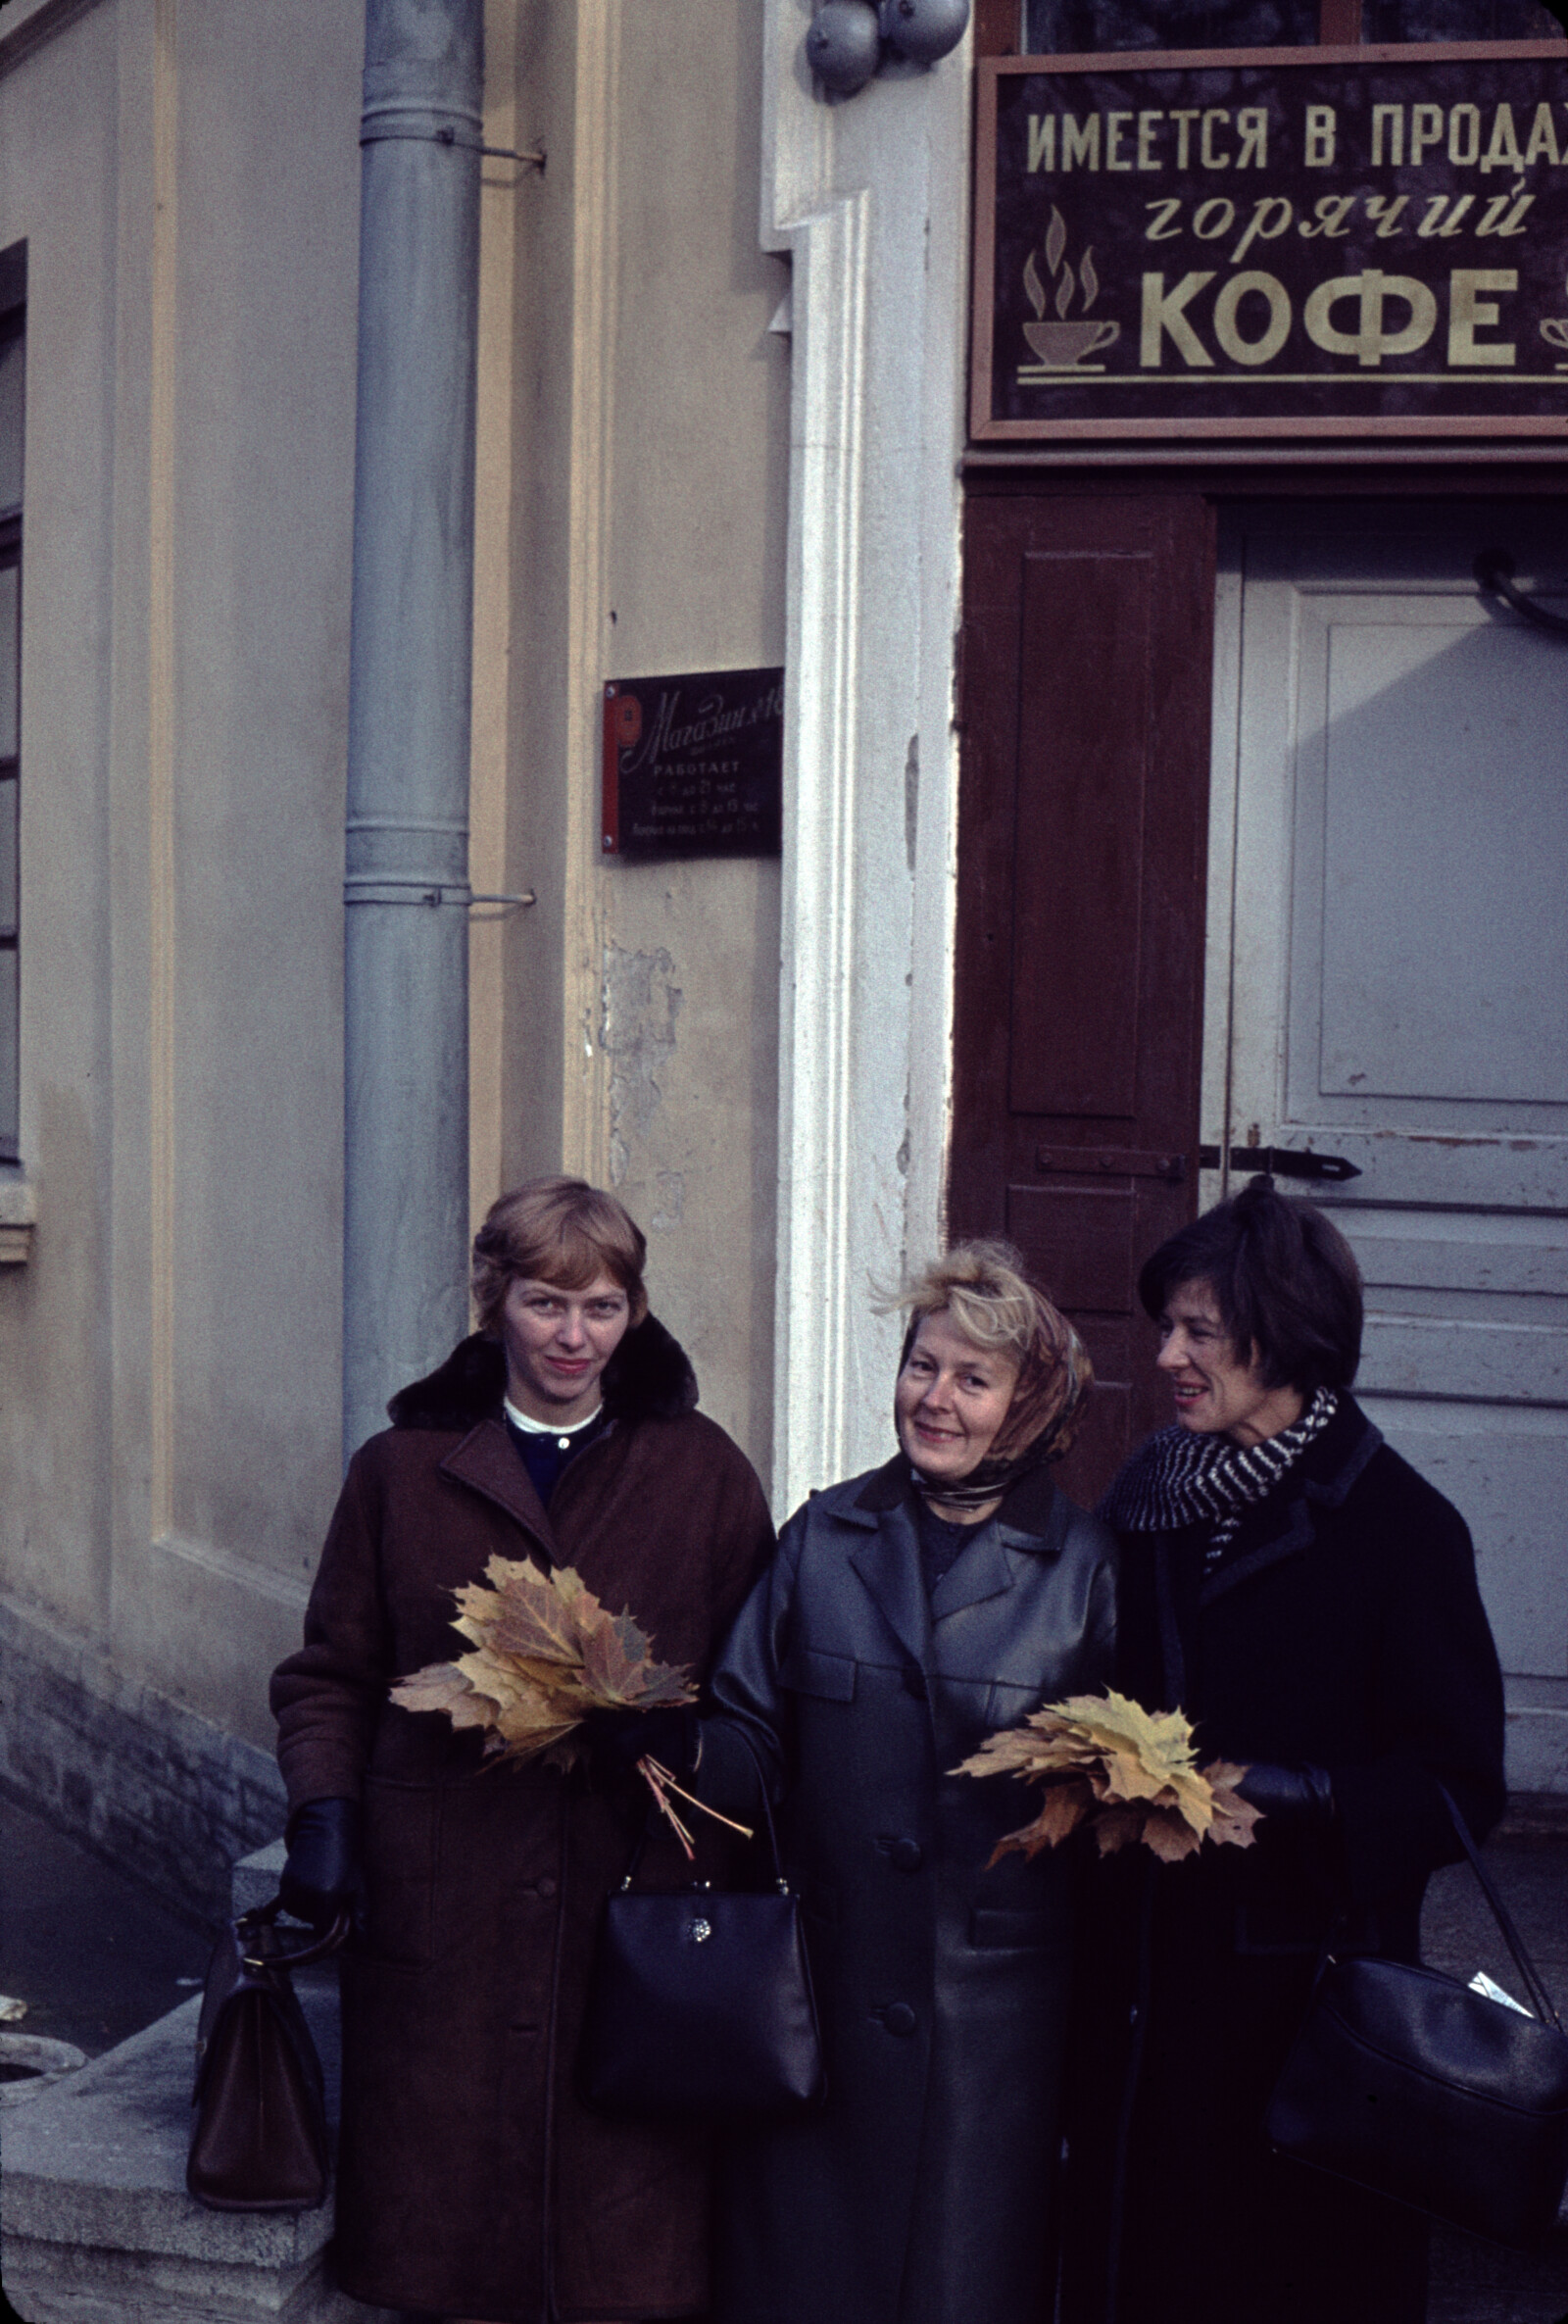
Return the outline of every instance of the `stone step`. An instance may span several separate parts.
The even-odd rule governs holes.
[[[331,2198],[317,2211],[294,2214],[217,2213],[193,2201],[184,2185],[198,1996],[38,2097],[5,2109],[0,2209],[6,2293],[26,2324],[398,2324],[393,2312],[368,2308],[337,2292],[330,2279]],[[295,1982],[327,2077],[328,2115],[335,2125],[338,2079],[338,2014],[335,1977],[330,1970],[302,1973]],[[262,1851],[235,1867],[235,1904],[243,1910],[274,1894],[280,1848]]]

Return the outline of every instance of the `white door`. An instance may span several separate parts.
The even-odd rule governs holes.
[[[1354,1246],[1367,1281],[1368,1324],[1358,1394],[1387,1438],[1460,1507],[1476,1539],[1483,1589],[1508,1678],[1510,1786],[1568,1793],[1568,645],[1480,595],[1472,571],[1478,551],[1503,547],[1516,561],[1516,586],[1568,613],[1568,521],[1526,504],[1451,504],[1243,512],[1232,522],[1221,560],[1204,1074],[1205,1203],[1219,1198],[1259,1149],[1277,1149],[1299,1168],[1359,1173],[1275,1180],[1329,1207]]]

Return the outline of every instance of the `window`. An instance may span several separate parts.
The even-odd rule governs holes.
[[[20,691],[25,247],[20,244],[0,253],[0,1163],[17,1162],[19,1150]]]
[[[1075,53],[1144,48],[1262,47],[1311,45],[1319,38],[1320,0],[1024,0],[1025,54]],[[1564,25],[1542,0],[1362,0],[1362,40],[1369,42],[1564,38]]]

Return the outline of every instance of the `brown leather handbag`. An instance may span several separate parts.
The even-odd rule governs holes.
[[[185,2179],[190,2196],[211,2208],[233,2211],[292,2211],[318,2207],[326,2194],[330,2161],[321,2065],[288,1972],[325,1957],[343,1944],[351,1924],[345,1912],[325,1935],[294,1950],[283,1950],[273,1926],[282,1904],[277,1899],[228,1923],[211,1957],[198,2025],[192,2133]]]

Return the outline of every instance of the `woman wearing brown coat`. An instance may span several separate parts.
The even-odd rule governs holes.
[[[474,1242],[474,1287],[481,1327],[435,1373],[393,1398],[392,1424],[352,1460],[308,1607],[304,1648],[278,1667],[271,1694],[291,1809],[285,1903],[318,1924],[360,1893],[360,1927],[343,1960],[344,2080],[337,2216],[338,2280],[359,2300],[484,2324],[586,2324],[693,2316],[708,2305],[708,2154],[706,2134],[595,2118],[575,2097],[573,2070],[599,1904],[621,1876],[641,1813],[624,1736],[569,1774],[536,1763],[481,1768],[478,1736],[388,1703],[391,1683],[457,1651],[453,1590],[481,1579],[491,1557],[574,1566],[612,1610],[631,1609],[662,1658],[705,1671],[773,1541],[757,1475],[726,1433],[697,1411],[698,1385],[682,1350],[646,1309],[643,1237],[616,1200],[576,1180],[554,1177],[501,1198]],[[659,1755],[679,1758],[681,1737],[669,1734]]]

